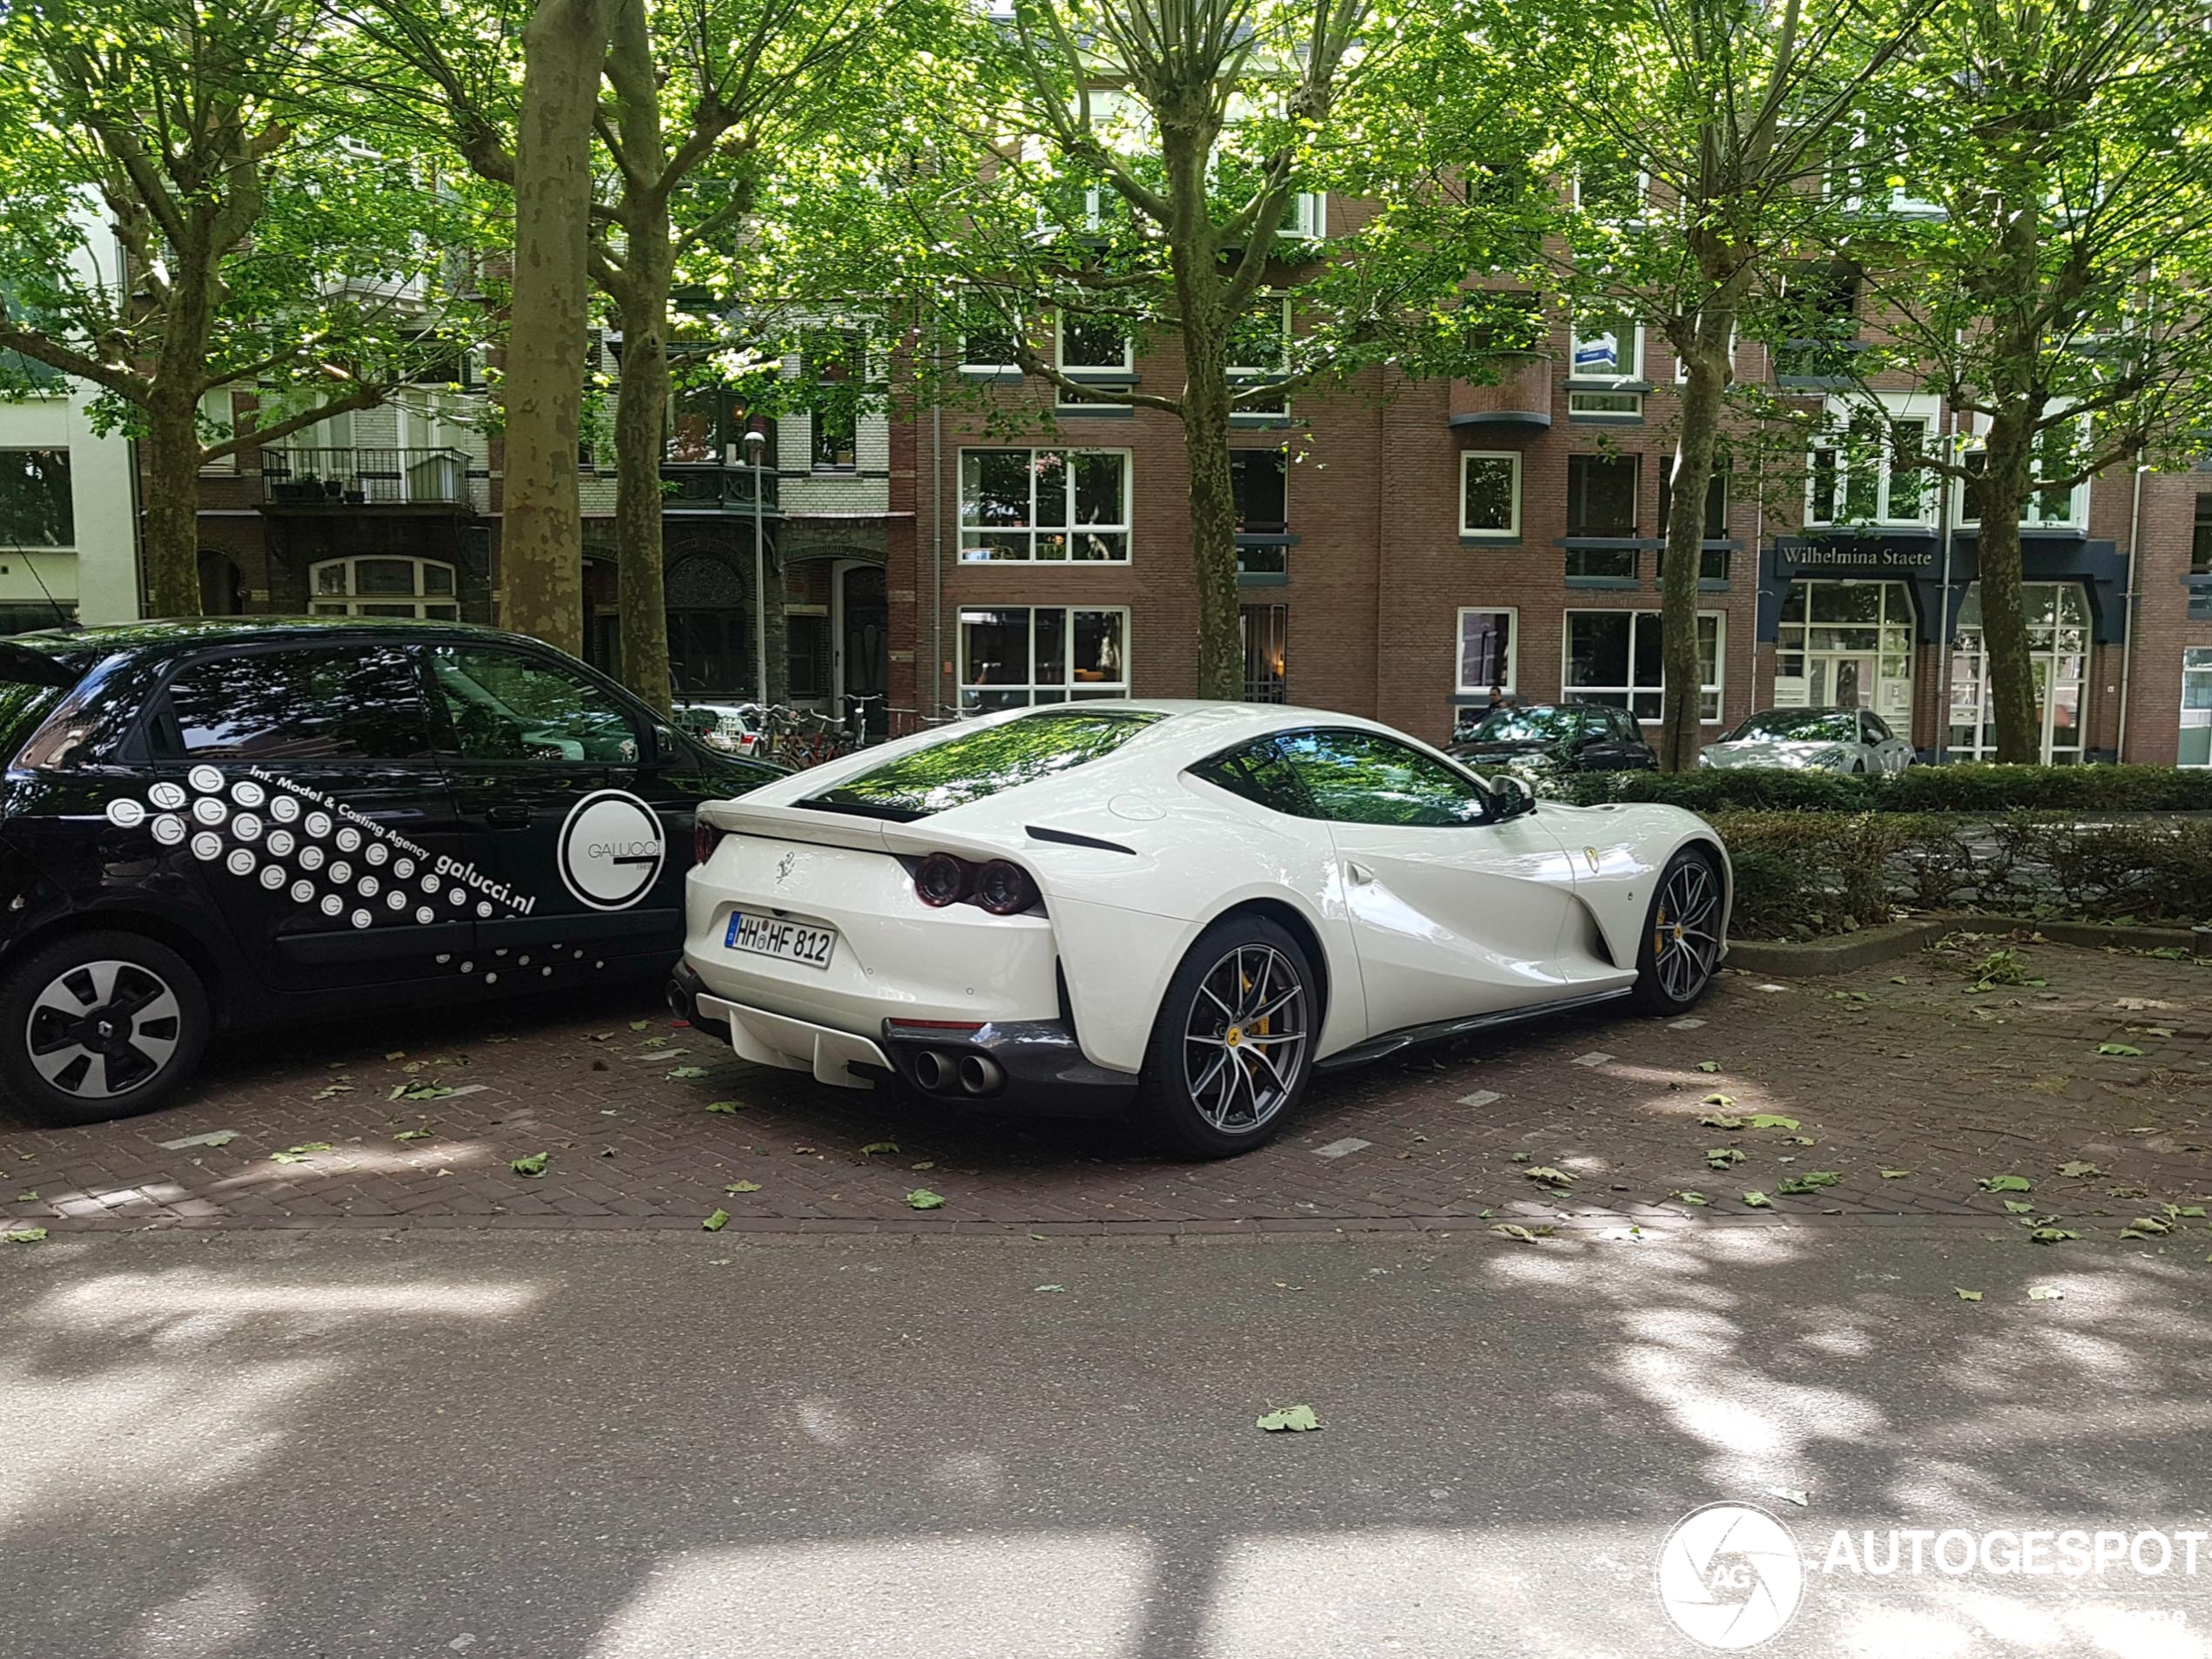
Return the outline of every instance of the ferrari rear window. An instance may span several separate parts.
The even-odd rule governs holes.
[[[1165,716],[1156,711],[1092,711],[1068,708],[970,731],[887,762],[800,803],[808,806],[904,821],[921,819],[1055,775],[1109,753]]]

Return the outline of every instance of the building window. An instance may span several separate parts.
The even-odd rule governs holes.
[[[2190,572],[2194,575],[2212,575],[2212,493],[2201,493],[2196,495],[2191,545]]]
[[[1278,240],[1298,241],[1318,240],[1326,234],[1325,192],[1300,192],[1294,194],[1286,204],[1283,219],[1278,232]]]
[[[788,695],[794,698],[819,699],[830,694],[830,618],[826,613],[786,613]]]
[[[1287,375],[1290,368],[1291,303],[1288,295],[1268,295],[1232,326],[1228,348],[1232,390],[1280,381]],[[1288,413],[1287,393],[1266,401],[1236,403],[1232,413],[1242,415],[1284,416]]]
[[[235,435],[238,424],[233,392],[227,387],[207,392],[199,400],[196,420],[196,434],[202,446],[227,442]],[[234,451],[203,463],[199,470],[205,475],[234,475],[238,469],[238,453]]]
[[[2086,481],[2078,485],[2042,486],[2033,490],[2024,505],[2020,523],[2025,528],[2079,528],[2086,526],[2089,483]],[[2033,468],[2036,478],[2066,475],[2077,465],[2077,445],[2085,448],[2089,436],[2085,421],[2078,429],[2070,429],[2072,422],[2046,428],[2036,436]],[[1986,469],[1986,448],[1976,446],[1961,457],[1970,476],[1960,482],[1959,521],[1962,525],[1979,524],[1979,517],[1973,482]]]
[[[1288,605],[1247,605],[1239,609],[1239,624],[1244,661],[1244,701],[1279,705],[1287,702],[1285,668]]]
[[[1480,696],[1493,691],[1511,692],[1516,689],[1516,653],[1517,611],[1510,609],[1496,610],[1461,609],[1458,613],[1457,673],[1456,692],[1462,696]]]
[[[812,469],[817,472],[848,472],[855,469],[859,397],[866,379],[865,341],[857,330],[822,328],[809,334],[803,344],[802,371],[813,383],[811,408]]]
[[[1663,688],[1661,617],[1656,611],[1569,611],[1567,616],[1563,684],[1568,697],[1625,708],[1638,719],[1657,719],[1661,715]],[[1722,644],[1725,617],[1719,612],[1700,612],[1697,621],[1701,688],[1699,718],[1708,725],[1720,720],[1722,705]]]
[[[1568,456],[1568,496],[1566,534],[1569,536],[1631,537],[1637,536],[1640,463],[1639,456],[1583,454]]]
[[[393,617],[453,621],[459,619],[454,566],[439,562],[411,558],[362,557],[321,562],[311,567],[312,614]]]
[[[1803,580],[1793,583],[1784,597],[1776,646],[1774,700],[1778,706],[1838,706],[1870,709],[1885,717],[1910,721],[1915,615],[1906,586],[1902,583]]]
[[[1923,524],[1927,523],[1934,494],[1921,462],[1932,424],[1927,417],[1902,415],[1861,408],[1851,411],[1834,439],[1814,448],[1810,462],[1807,522],[1811,524]]]
[[[2178,765],[2186,767],[2212,767],[2212,648],[2193,647],[2185,649],[2182,671]]]
[[[1727,534],[1729,469],[1716,462],[1710,477],[1705,499],[1703,538],[1708,540],[1723,539]],[[1659,498],[1657,535],[1662,538],[1668,534],[1674,478],[1679,466],[1670,462],[1667,483]]]
[[[74,546],[76,538],[69,453],[66,448],[0,448],[0,546],[18,548]]]
[[[1125,452],[1015,449],[965,449],[961,454],[961,559],[965,562],[1128,562],[1130,459]]]
[[[1102,371],[1125,374],[1134,369],[1134,341],[1119,324],[1109,319],[1069,315],[1062,313],[1058,322],[1058,362],[1063,372]]]
[[[1575,319],[1570,339],[1569,414],[1636,417],[1642,414],[1642,391],[1628,388],[1641,385],[1642,376],[1643,329],[1631,316],[1618,313],[1590,313]],[[1628,383],[1615,389],[1578,388],[1576,383],[1592,381]]]
[[[1599,219],[1616,223],[1635,219],[1642,211],[1648,180],[1634,159],[1624,154],[1614,153],[1582,158],[1576,169],[1575,185],[1576,207]]]
[[[1520,536],[1521,482],[1521,457],[1518,454],[1469,452],[1462,454],[1461,510],[1460,533],[1464,536],[1511,538]]]
[[[993,372],[1019,371],[1015,328],[1001,313],[988,304],[970,299],[962,308],[959,366],[963,369]]]
[[[1128,611],[1124,609],[1080,609],[1060,607],[1004,607],[960,611],[961,707],[963,713],[1091,698],[1126,697],[1129,693],[1127,663]]]
[[[1280,448],[1264,449],[1239,449],[1231,452],[1231,464],[1238,533],[1254,535],[1280,535],[1287,533],[1287,457]]]
[[[1777,377],[1821,379],[1848,372],[1851,348],[1858,335],[1858,270],[1849,263],[1826,263],[1799,266],[1785,278],[1783,293],[1788,336],[1775,348],[1773,368]]]

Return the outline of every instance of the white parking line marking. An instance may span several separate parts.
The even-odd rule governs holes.
[[[1315,1150],[1315,1156],[1325,1158],[1336,1159],[1367,1148],[1372,1143],[1364,1139],[1346,1137]]]
[[[1614,1057],[1611,1054],[1602,1051],[1592,1051],[1575,1057],[1569,1063],[1587,1068],[1593,1068],[1603,1065],[1612,1061]]]
[[[1499,1101],[1502,1096],[1498,1091],[1479,1090],[1460,1097],[1457,1103],[1472,1108],[1481,1108]]]

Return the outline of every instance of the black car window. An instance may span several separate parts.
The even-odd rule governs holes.
[[[631,712],[604,688],[553,660],[496,646],[440,644],[430,649],[431,679],[450,732],[451,752],[468,760],[634,763],[639,753],[637,729]]]
[[[1861,715],[1866,741],[1877,743],[1889,739],[1892,735],[1889,728],[1878,716],[1869,712]]]
[[[1292,733],[1278,739],[1281,752],[1311,803],[1312,815],[1333,822],[1411,826],[1455,826],[1486,821],[1489,815],[1489,798],[1474,781],[1444,763],[1381,734],[1356,731],[1323,731]]]
[[[1608,713],[1615,737],[1622,742],[1641,745],[1642,740],[1640,729],[1636,723],[1625,711],[1611,710]]]
[[[803,806],[910,822],[1062,773],[1110,754],[1166,716],[1155,711],[1087,710],[1078,706],[1028,715],[988,725],[973,727],[890,759],[803,800]]]
[[[414,665],[403,650],[373,644],[236,652],[188,664],[173,677],[166,691],[166,718],[155,720],[155,746],[174,757],[264,760],[412,760],[429,758],[432,747]]]
[[[1275,738],[1271,737],[1203,763],[1190,770],[1197,776],[1265,807],[1295,816],[1308,817],[1315,815],[1298,778],[1285,761]]]

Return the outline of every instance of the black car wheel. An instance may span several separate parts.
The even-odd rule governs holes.
[[[1317,976],[1302,948],[1283,927],[1258,915],[1224,920],[1200,938],[1174,976],[1163,1000],[1143,1073],[1138,1114],[1152,1137],[1173,1153],[1207,1158],[1231,1157],[1266,1143],[1305,1092],[1319,1025]]]
[[[209,1032],[209,1005],[199,975],[183,958],[158,942],[124,932],[89,932],[69,936],[38,950],[17,966],[0,986],[0,1078],[10,1096],[43,1118],[82,1123],[151,1110],[168,1103],[196,1069]]]
[[[1718,868],[1709,854],[1687,847],[1675,854],[1661,873],[1639,948],[1639,974],[1634,991],[1639,1005],[1656,1014],[1676,1014],[1693,1005],[1709,987],[1720,961],[1723,889]]]

